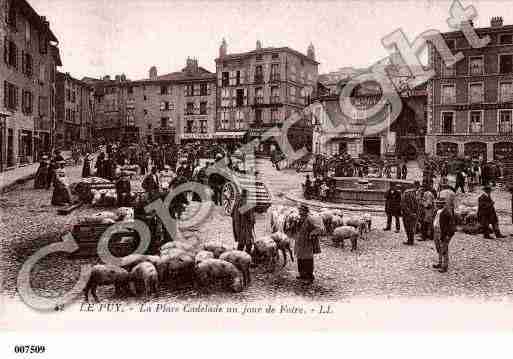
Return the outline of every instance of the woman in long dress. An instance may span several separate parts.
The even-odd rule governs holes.
[[[49,163],[47,159],[47,156],[43,156],[38,169],[35,176],[34,187],[36,189],[42,189],[47,188],[47,182],[49,179]]]
[[[90,154],[88,153],[84,156],[84,160],[82,172],[82,177],[85,178],[89,177],[91,175],[90,166],[91,159],[90,158]]]

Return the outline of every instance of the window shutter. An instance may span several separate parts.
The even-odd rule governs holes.
[[[229,85],[232,86],[235,84],[234,71],[229,71]]]
[[[245,70],[241,69],[240,72],[240,84],[244,84],[245,80]]]
[[[26,68],[25,57],[25,53],[22,49],[21,56],[22,61],[21,64],[21,70],[23,74],[26,74]]]
[[[244,88],[243,91],[244,91],[243,100],[243,104],[246,105],[247,105],[247,88]]]
[[[7,81],[4,81],[4,107],[6,108],[10,107],[8,105],[9,92],[8,91],[9,89]]]
[[[6,36],[4,39],[4,62],[7,64],[9,64],[9,46],[8,39]]]
[[[13,54],[10,56],[13,56],[14,62],[14,64],[13,64],[16,69],[18,69],[18,56],[17,47],[15,43],[13,43]]]

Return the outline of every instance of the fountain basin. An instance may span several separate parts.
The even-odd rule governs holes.
[[[385,195],[388,190],[393,183],[398,188],[402,190],[413,187],[413,181],[395,179],[381,178],[340,177],[335,177],[336,185],[336,189],[334,197],[329,199],[331,202],[338,203],[367,204],[384,205],[385,201]]]

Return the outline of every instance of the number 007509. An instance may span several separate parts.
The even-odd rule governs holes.
[[[17,354],[33,354],[44,353],[46,348],[44,345],[16,345],[14,348],[14,352]]]

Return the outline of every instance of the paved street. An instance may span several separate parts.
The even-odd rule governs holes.
[[[158,297],[173,300],[209,299],[258,300],[266,297],[281,298],[302,297],[329,300],[342,300],[360,296],[401,297],[433,297],[460,296],[498,298],[512,294],[513,282],[513,239],[509,237],[501,240],[487,240],[479,236],[471,236],[461,233],[456,234],[450,246],[451,263],[448,274],[441,274],[430,268],[436,255],[433,242],[419,242],[411,248],[403,245],[404,233],[383,232],[384,216],[378,213],[373,215],[373,230],[368,239],[360,241],[358,252],[352,253],[347,249],[335,248],[327,238],[321,241],[322,253],[316,257],[316,280],[312,287],[297,283],[295,263],[271,273],[265,273],[260,267],[253,270],[254,281],[243,293],[233,294],[219,289],[196,291],[187,284],[181,284],[176,288],[162,288]],[[50,206],[51,191],[33,190],[31,181],[16,190],[5,194],[0,199],[3,225],[0,230],[2,254],[0,270],[3,274],[3,290],[11,295],[15,294],[16,275],[26,258],[43,246],[59,240],[59,235],[66,231],[84,215],[95,213],[98,209],[84,207],[67,216],[58,216],[54,207]],[[71,260],[60,254],[54,254],[41,261],[33,272],[33,286],[44,295],[55,295],[71,287],[78,276],[80,264],[96,262],[90,259]],[[259,160],[259,169],[274,194],[276,203],[288,204],[282,195],[291,188],[297,188],[305,176],[291,170],[275,171],[267,160]],[[208,221],[195,231],[202,241],[211,240],[222,242],[230,248],[234,246],[230,219],[217,207]],[[265,235],[266,215],[260,215],[257,219],[256,236]],[[510,217],[501,216],[502,230],[508,234],[513,232]],[[107,287],[98,290],[99,298],[112,298],[114,289]],[[68,168],[67,173],[76,180],[80,174],[80,168]],[[509,203],[505,194],[493,194],[498,203]]]

